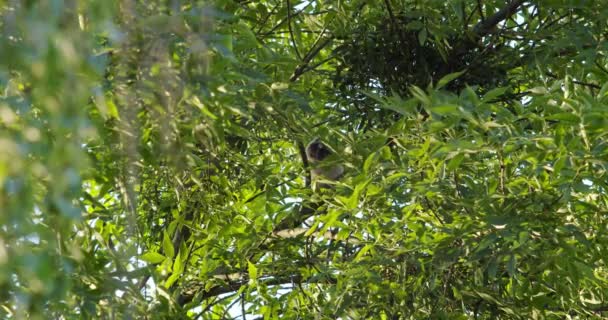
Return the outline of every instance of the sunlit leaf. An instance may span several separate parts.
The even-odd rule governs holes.
[[[173,258],[175,254],[175,251],[171,240],[167,232],[163,232],[163,239],[162,244],[163,250],[166,256],[170,258]]]
[[[141,259],[147,262],[154,264],[160,263],[166,259],[166,257],[156,252],[147,252],[141,256]]]

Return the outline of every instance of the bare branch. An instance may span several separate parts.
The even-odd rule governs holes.
[[[315,47],[311,48],[311,50],[307,53],[302,62],[294,71],[293,75],[289,78],[291,82],[295,82],[306,70],[311,60],[326,46],[334,39],[330,37],[331,38],[327,38],[321,42]]]
[[[601,86],[597,84],[591,83],[575,80],[573,78],[572,82],[576,84],[584,86],[595,89],[601,89]],[[550,77],[555,79],[559,79],[559,77],[557,75],[550,72],[546,72],[546,75]]]
[[[526,0],[513,0],[503,8],[493,15],[484,20],[480,21],[473,29],[474,34],[476,38],[480,38],[488,34],[496,25],[505,20],[514,14],[517,10]]]
[[[300,59],[302,58],[297,46],[293,32],[293,29],[291,24],[292,20],[291,13],[291,7],[290,0],[286,0],[287,6],[287,19],[288,19],[287,23],[290,36],[293,47],[297,57]]]
[[[196,284],[193,289],[182,292],[177,298],[177,303],[180,305],[184,305],[192,301],[196,297],[197,297],[203,300],[223,294],[233,292],[239,290],[240,287],[248,284],[249,279],[245,279],[240,281],[231,282],[227,284],[214,286],[207,290],[206,291],[203,284]],[[299,275],[288,275],[286,276],[280,276],[274,277],[264,280],[259,280],[260,283],[266,286],[271,286],[291,283],[296,282],[301,282],[320,283],[333,284],[337,283],[337,280],[333,278],[329,278],[329,275],[322,278],[317,277],[314,281],[312,278],[304,279]]]

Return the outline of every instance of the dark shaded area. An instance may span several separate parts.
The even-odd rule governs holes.
[[[394,14],[389,6],[385,16],[376,24],[359,23],[354,30],[334,52],[340,57],[333,80],[341,96],[356,101],[362,106],[375,105],[361,91],[370,91],[385,95],[396,94],[407,97],[411,86],[425,87],[451,73],[465,71],[462,75],[447,86],[447,90],[456,92],[467,86],[473,86],[485,91],[508,84],[507,71],[520,64],[522,60],[513,58],[517,53],[513,47],[508,45],[509,39],[502,37],[502,31],[497,29],[499,24],[510,17],[522,5],[523,1],[512,1],[501,10],[469,29],[455,30],[448,34],[433,35],[431,25],[436,27],[445,22],[439,21],[430,21],[428,17],[407,17],[405,12]]]

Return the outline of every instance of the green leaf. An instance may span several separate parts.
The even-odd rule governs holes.
[[[563,113],[559,113],[548,116],[544,119],[551,120],[557,120],[572,123],[580,123],[581,120],[580,117],[574,114],[565,112]]]
[[[149,263],[153,264],[157,264],[163,262],[166,258],[166,257],[159,253],[155,252],[147,252],[141,256],[141,259]]]
[[[257,268],[254,264],[249,261],[247,263],[248,267],[248,271],[249,279],[250,283],[255,283],[257,280],[258,273]]]
[[[451,171],[457,169],[460,165],[462,162],[465,156],[465,154],[463,153],[458,153],[451,159],[450,160],[447,165],[447,169]]]
[[[218,42],[222,47],[227,49],[230,53],[232,53],[233,47],[233,39],[232,35],[228,34],[223,34],[225,35],[218,35]]]
[[[428,32],[426,28],[423,28],[418,34],[418,40],[420,45],[422,46],[426,43],[428,35]]]
[[[372,152],[366,159],[364,163],[363,168],[364,173],[368,173],[372,165],[377,161],[378,157],[378,153],[376,152]]]
[[[164,284],[164,288],[168,289],[169,288],[179,279],[181,273],[173,272],[165,282]]]
[[[436,85],[436,89],[439,89],[443,87],[452,81],[456,79],[466,72],[464,71],[458,71],[460,72],[451,73],[446,75],[439,80]]]
[[[241,44],[246,48],[253,48],[257,47],[258,43],[257,38],[248,25],[247,26],[244,22],[240,21],[238,25],[236,27],[238,31],[238,36],[237,41]]]
[[[530,88],[528,91],[533,94],[540,95],[544,95],[548,94],[548,92],[547,88],[538,86],[539,87]]]
[[[491,295],[483,292],[477,291],[474,292],[481,298],[495,305],[502,306],[503,304]]]
[[[168,233],[165,231],[163,233],[163,240],[162,244],[163,246],[163,250],[165,254],[168,258],[173,258],[175,254],[173,245],[171,240],[169,237]]]
[[[94,96],[94,100],[95,104],[101,115],[104,119],[114,118],[116,119],[120,119],[118,109],[111,97],[104,97],[103,93],[99,93]]]
[[[497,87],[499,88],[495,88],[489,91],[485,94],[484,95],[482,99],[483,102],[490,102],[497,98],[498,97],[503,95],[508,89],[507,87]]]
[[[285,90],[289,88],[289,84],[284,82],[276,82],[271,84],[271,89],[273,90],[280,91]]]
[[[516,267],[517,261],[515,255],[511,254],[507,264],[507,270],[511,277],[515,276],[516,272]]]
[[[174,260],[173,266],[172,269],[174,273],[181,273],[183,270],[183,264],[182,251],[180,250]]]
[[[374,100],[380,104],[377,105],[381,108],[397,112],[403,115],[409,115],[415,112],[417,112],[416,108],[418,103],[415,99],[411,98],[411,99],[404,100],[398,95],[394,95],[388,98],[379,95],[371,92],[362,90],[361,92]]]
[[[491,259],[488,265],[487,269],[487,273],[490,280],[496,278],[497,271],[498,267],[498,263],[496,259],[494,258],[495,259]]]
[[[395,183],[399,181],[408,176],[407,174],[400,172],[393,174],[385,178],[386,183],[390,185],[390,184]]]
[[[373,246],[368,244],[367,244],[356,254],[355,259],[356,260],[361,260],[366,254],[368,252],[373,249]]]
[[[414,97],[427,106],[431,104],[431,100],[430,99],[423,90],[416,86],[412,86],[411,88],[410,86],[410,91]]]
[[[423,28],[424,26],[422,22],[418,20],[413,20],[405,25],[406,29],[411,30],[419,30]]]
[[[461,114],[460,110],[460,106],[453,104],[444,104],[440,105],[436,105],[428,108],[431,112],[441,115],[456,115]]]
[[[350,210],[357,208],[362,191],[363,191],[372,180],[371,178],[370,178],[356,185],[355,189],[352,193],[347,199],[345,204],[347,209],[352,209]]]
[[[608,91],[608,82],[605,82],[602,86],[600,90],[597,95],[597,99],[601,99],[605,97]]]

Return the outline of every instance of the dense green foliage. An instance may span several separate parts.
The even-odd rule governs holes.
[[[608,8],[603,1],[393,0],[312,1],[288,0],[141,1],[75,0],[25,1],[0,1],[0,318],[218,319],[237,318],[360,319],[600,319],[608,317],[608,38]],[[317,136],[335,150],[347,173],[333,188],[312,192],[303,146]]]

